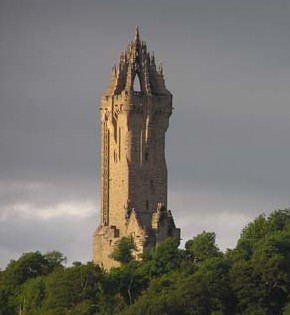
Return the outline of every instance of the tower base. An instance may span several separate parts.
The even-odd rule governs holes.
[[[115,226],[108,226],[100,225],[94,234],[93,247],[93,262],[101,266],[105,269],[110,269],[113,267],[118,267],[119,263],[110,257],[117,242],[123,237],[132,237],[137,249],[133,254],[134,258],[138,260],[142,259],[142,255],[146,250],[151,250],[159,243],[170,237],[180,240],[180,229],[176,228],[172,215],[170,210],[166,210],[163,206],[159,204],[156,210],[151,217],[151,222],[150,226],[143,227],[140,219],[134,209],[126,221],[124,228],[119,229]],[[119,230],[125,231],[122,234]]]

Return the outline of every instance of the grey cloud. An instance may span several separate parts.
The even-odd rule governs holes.
[[[43,252],[57,250],[65,254],[68,258],[70,263],[73,261],[81,261],[85,262],[91,260],[92,235],[95,228],[97,219],[95,215],[89,215],[82,217],[66,215],[61,217],[44,220],[37,217],[25,217],[18,213],[12,213],[4,219],[0,220],[0,268],[4,268],[10,259],[18,259],[21,254],[26,252],[39,250]]]
[[[182,187],[175,187],[169,190],[169,207],[172,211],[175,219],[176,226],[181,227],[182,246],[188,240],[205,230],[216,233],[217,243],[222,250],[229,248],[234,248],[242,230],[249,223],[260,214],[268,214],[272,211],[278,209],[283,209],[289,207],[289,199],[282,195],[277,195],[274,193],[269,193],[266,197],[263,191],[260,194],[255,191],[231,191],[229,188],[226,192],[223,186],[219,191],[215,185],[210,188],[207,184],[203,187],[198,183],[195,185],[186,185],[186,188]]]
[[[0,182],[0,198],[1,202],[0,209],[9,208],[16,204],[30,204],[41,211],[41,207],[50,207],[56,204],[70,202],[75,202],[79,203],[88,200],[95,204],[98,198],[98,194],[95,183],[85,180],[79,179],[78,181],[74,180],[59,180],[47,182],[43,181],[4,181]]]
[[[246,117],[242,115],[230,115],[217,113],[213,116],[192,110],[192,115],[179,115],[174,121],[174,130],[169,130],[167,153],[170,179],[179,183],[191,181],[211,184],[218,184],[226,187],[230,190],[234,188],[243,190],[252,189],[256,190],[263,189],[274,192],[287,193],[289,185],[289,168],[287,167],[290,156],[288,135],[290,131],[287,114],[272,118],[256,117]],[[184,142],[178,139],[186,139],[186,152],[182,155],[185,146]],[[182,125],[182,129],[177,128]]]

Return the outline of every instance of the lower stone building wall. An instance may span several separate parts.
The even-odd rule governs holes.
[[[99,226],[94,235],[93,246],[93,262],[98,265],[99,265],[105,269],[110,269],[113,267],[118,267],[119,263],[110,257],[116,243],[120,238],[118,229],[114,226]]]
[[[180,241],[180,230],[176,228],[170,211],[165,210],[165,209],[160,203],[159,206],[152,216],[150,226],[144,227],[141,225],[137,214],[134,209],[125,222],[124,226],[120,229],[115,226],[101,226],[95,231],[94,238],[93,262],[107,269],[111,269],[113,267],[117,267],[121,265],[110,257],[117,242],[123,237],[133,237],[137,249],[133,253],[134,258],[138,260],[142,259],[144,251],[153,249],[157,244],[169,237],[173,237]],[[120,231],[126,231],[121,233]]]

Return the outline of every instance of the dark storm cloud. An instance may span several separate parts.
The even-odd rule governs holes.
[[[290,168],[289,123],[290,42],[289,1],[251,0],[146,1],[40,0],[1,0],[0,5],[0,159],[0,247],[2,264],[28,250],[62,249],[73,260],[86,260],[90,257],[91,237],[97,222],[90,217],[98,214],[99,151],[98,102],[109,80],[110,68],[133,35],[135,26],[140,25],[142,39],[146,40],[150,51],[154,49],[157,61],[163,61],[166,84],[174,96],[174,112],[167,135],[167,158],[169,174],[169,204],[174,212],[177,224],[182,228],[184,239],[204,229],[215,230],[224,248],[233,245],[243,224],[259,213],[289,205]],[[224,230],[224,221],[231,222],[228,229]]]

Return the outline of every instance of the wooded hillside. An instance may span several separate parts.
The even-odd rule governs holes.
[[[204,232],[187,241],[184,249],[179,249],[177,240],[169,239],[156,247],[154,251],[144,255],[143,261],[134,261],[131,254],[134,244],[131,239],[121,239],[112,257],[122,263],[120,267],[107,272],[89,262],[85,265],[75,261],[71,267],[64,267],[65,258],[60,252],[41,253],[37,251],[23,254],[17,261],[11,261],[5,270],[0,272],[0,315],[117,315],[286,315],[290,315],[290,209],[275,211],[268,216],[262,215],[246,226],[242,232],[235,249],[229,250],[225,253],[221,252],[215,242],[215,232]]]

